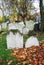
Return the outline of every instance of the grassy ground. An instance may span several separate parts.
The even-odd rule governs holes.
[[[11,60],[13,60],[13,63],[10,65],[15,65],[16,63],[16,59],[11,57],[11,50],[8,50],[7,47],[6,43],[6,39],[7,32],[8,31],[5,31],[2,33],[0,35],[0,65],[8,65],[8,62]],[[38,33],[41,35],[38,36],[38,40],[44,40],[44,33]],[[27,37],[27,35],[24,35],[24,41],[26,41],[29,36],[33,35],[34,32],[30,33]],[[1,62],[1,60],[4,60],[4,62]],[[5,34],[4,32],[5,32],[6,32]],[[21,65],[20,63],[19,65]],[[5,63],[5,61],[6,61],[6,62]]]
[[[11,60],[15,61],[12,63],[15,63],[11,65],[13,65],[17,62],[16,61],[15,59],[11,57],[11,50],[9,50],[7,49],[6,40],[6,34],[2,33],[4,34],[0,34],[0,65],[8,65],[8,62]]]

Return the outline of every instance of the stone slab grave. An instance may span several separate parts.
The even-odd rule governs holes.
[[[10,30],[10,32],[7,36],[6,39],[7,43],[7,47],[8,49],[17,48],[23,48],[23,36],[17,32],[16,34],[15,32],[15,36]]]

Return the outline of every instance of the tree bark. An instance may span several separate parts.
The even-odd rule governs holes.
[[[44,31],[44,11],[43,6],[44,8],[43,4],[43,0],[40,0],[40,8],[41,20],[41,31]]]

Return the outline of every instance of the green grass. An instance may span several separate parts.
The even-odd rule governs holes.
[[[38,37],[38,40],[41,40],[39,41],[44,40],[44,33],[43,33]]]
[[[15,58],[12,58],[11,55],[11,50],[9,50],[7,49],[6,40],[6,34],[0,34],[0,60],[5,60],[7,62],[0,62],[0,65],[8,65],[8,64],[7,60],[15,60]],[[14,61],[13,63],[15,64],[17,62]]]

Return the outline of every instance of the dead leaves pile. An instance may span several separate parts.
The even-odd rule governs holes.
[[[25,65],[27,63],[29,65],[44,65],[44,39],[42,42],[41,40],[39,46],[34,46],[27,48],[25,48],[13,49],[12,50],[11,56],[15,58],[17,58],[17,62],[20,63],[24,62],[23,63],[23,65]]]

